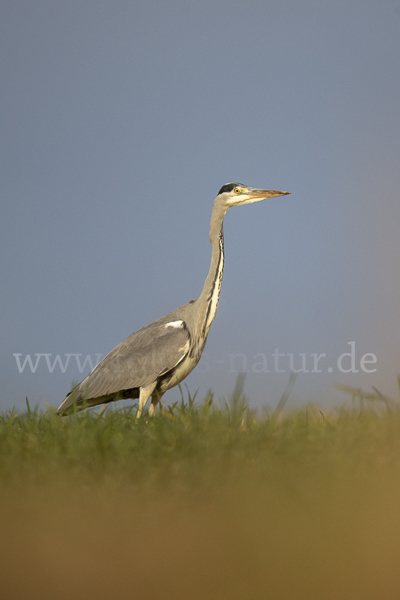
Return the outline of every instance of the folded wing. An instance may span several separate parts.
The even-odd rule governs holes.
[[[84,399],[89,400],[115,394],[135,388],[145,387],[156,381],[159,377],[174,369],[184,358],[189,351],[190,335],[183,321],[177,321],[172,323],[161,323],[150,330],[146,327],[136,332],[127,338],[110,352],[74,390],[74,394],[70,393],[58,409],[61,413],[75,401],[79,402]]]

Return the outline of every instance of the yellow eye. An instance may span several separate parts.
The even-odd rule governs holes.
[[[238,187],[234,189],[234,191],[237,195],[238,194],[241,192],[240,187],[239,189]]]

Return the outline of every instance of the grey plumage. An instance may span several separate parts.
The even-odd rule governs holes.
[[[212,252],[210,268],[200,296],[132,334],[111,351],[92,371],[89,375],[68,394],[58,409],[58,413],[63,415],[86,407],[126,398],[139,399],[138,417],[148,399],[152,395],[150,415],[164,393],[185,379],[199,361],[218,305],[224,262],[223,231],[223,219],[228,209],[233,206],[255,202],[270,197],[288,194],[290,192],[254,189],[239,183],[231,183],[223,186],[215,199],[210,224],[210,238]]]

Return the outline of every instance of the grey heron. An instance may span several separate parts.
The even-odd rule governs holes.
[[[130,335],[102,359],[86,378],[68,394],[57,410],[58,414],[65,415],[77,410],[121,399],[139,399],[137,416],[140,417],[146,403],[151,395],[150,416],[166,391],[183,381],[198,363],[202,354],[212,322],[216,314],[219,300],[224,264],[224,251],[223,220],[228,209],[235,206],[257,202],[267,198],[285,195],[290,192],[252,188],[237,182],[223,185],[215,199],[211,217],[209,234],[212,250],[210,267],[200,296]]]

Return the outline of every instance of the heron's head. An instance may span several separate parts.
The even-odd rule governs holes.
[[[221,199],[227,209],[233,206],[257,202],[267,198],[285,195],[289,194],[291,192],[253,188],[240,183],[235,182],[226,184],[221,188],[217,196],[217,199]]]

